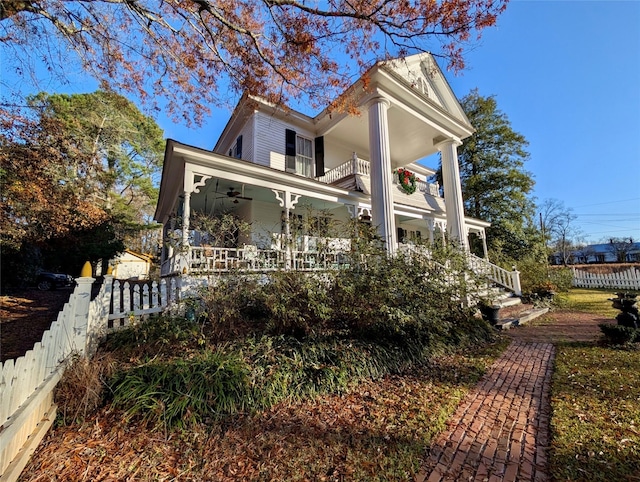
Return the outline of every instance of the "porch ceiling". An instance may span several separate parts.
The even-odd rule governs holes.
[[[443,133],[409,112],[393,104],[388,110],[388,125],[392,167],[397,168],[422,159],[437,152],[432,140]],[[370,160],[368,116],[366,110],[362,115],[345,117],[338,122],[325,137],[328,142],[346,146],[355,151],[360,158]]]
[[[241,212],[246,208],[247,204],[259,202],[273,204],[275,210],[280,210],[279,202],[271,189],[249,184],[243,184],[225,179],[211,178],[200,188],[198,193],[191,193],[191,207],[193,211],[204,212],[210,214],[224,212]],[[302,196],[296,206],[308,205],[318,209],[327,209],[344,208],[344,204]],[[228,192],[240,192],[239,196],[229,196]]]

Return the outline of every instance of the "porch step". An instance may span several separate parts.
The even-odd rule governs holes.
[[[522,302],[521,298],[517,296],[511,296],[507,293],[504,297],[497,300],[497,304],[501,306],[501,308],[503,308],[520,305]]]
[[[501,318],[499,322],[495,325],[497,329],[502,330],[506,330],[518,326],[525,324],[541,316],[549,311],[549,307],[544,307],[540,308],[533,308],[529,309],[519,312],[513,316],[508,316],[504,318]]]

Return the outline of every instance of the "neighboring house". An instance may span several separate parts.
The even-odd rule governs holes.
[[[630,239],[629,242],[619,241],[614,241],[607,243],[588,245],[578,249],[572,250],[568,253],[567,260],[567,264],[588,264],[640,262],[640,242],[634,242]],[[562,253],[557,252],[550,256],[550,264],[559,265],[563,264],[563,258]]]
[[[152,261],[152,256],[138,253],[126,249],[122,254],[113,259],[110,263],[112,267],[112,275],[117,279],[140,279],[138,280],[148,279]]]
[[[430,54],[419,54],[388,63],[378,63],[344,93],[344,98],[358,106],[359,116],[326,109],[313,118],[293,110],[279,108],[255,97],[243,94],[212,152],[168,140],[155,219],[163,225],[162,276],[180,273],[202,274],[239,267],[256,270],[280,268],[315,269],[339,265],[349,247],[349,239],[328,239],[322,228],[324,216],[340,222],[356,218],[375,226],[388,251],[393,252],[416,240],[434,242],[451,238],[468,250],[468,235],[483,238],[489,223],[464,216],[456,146],[474,131],[445,78]],[[207,239],[190,228],[194,213],[216,214],[230,212],[251,223],[251,233],[207,247]],[[428,181],[435,171],[416,162],[439,152],[442,160],[443,187]],[[284,240],[291,240],[292,224],[306,225],[310,216],[316,229],[301,233],[297,228],[295,244],[286,249]],[[408,195],[399,181],[398,169],[405,169],[414,176],[408,185],[416,191]]]

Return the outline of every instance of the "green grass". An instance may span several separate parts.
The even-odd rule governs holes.
[[[574,344],[558,345],[552,389],[552,421],[551,472],[556,480],[640,480],[640,352],[628,350]]]
[[[608,301],[608,298],[616,297],[616,290],[594,289],[573,288],[566,293],[559,293],[557,296],[557,302],[561,308],[572,310],[592,313],[611,318],[614,318],[620,311],[613,308],[611,301]]]
[[[552,381],[552,413],[551,424],[552,440],[550,454],[551,475],[556,480],[587,480],[591,481],[640,480],[640,351],[633,347],[624,348],[594,344],[565,343],[557,345],[554,375]],[[608,299],[615,291],[600,290],[572,289],[566,296],[566,306],[572,309],[613,317],[620,311],[611,308]]]

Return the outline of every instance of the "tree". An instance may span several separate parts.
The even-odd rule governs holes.
[[[629,261],[628,256],[634,249],[634,243],[632,238],[610,238],[607,246],[609,251],[615,256],[616,262],[620,263],[624,263]]]
[[[157,198],[157,190],[152,179],[159,174],[163,150],[163,134],[153,120],[141,114],[131,102],[116,94],[99,91],[91,94],[70,95],[53,95],[42,93],[27,100],[29,107],[14,119],[2,119],[0,126],[0,173],[2,177],[2,192],[0,198],[0,244],[4,260],[9,256],[18,259],[24,253],[37,250],[45,256],[44,263],[52,268],[64,265],[72,259],[96,260],[96,255],[107,258],[124,249],[124,241],[130,246],[140,233],[150,227],[150,220]]]
[[[574,245],[573,240],[580,235],[580,230],[574,223],[577,217],[570,208],[565,207],[561,200],[553,199],[547,199],[542,203],[540,214],[542,231],[545,238],[545,243],[550,243],[561,256],[563,264],[566,265],[571,259],[573,249]]]
[[[469,120],[475,129],[474,135],[464,140],[458,151],[462,189],[466,215],[491,222],[492,226],[487,231],[487,242],[492,250],[498,250],[514,258],[531,250],[531,245],[536,242],[536,231],[533,227],[534,202],[528,197],[535,184],[531,174],[524,169],[524,164],[530,156],[525,149],[528,144],[524,136],[514,131],[506,115],[498,109],[495,97],[481,97],[476,88],[461,100],[461,104]],[[441,166],[435,175],[442,184]]]
[[[160,173],[164,149],[163,132],[152,118],[142,114],[134,104],[125,98],[112,92],[98,91],[93,93],[68,95],[41,93],[29,99],[29,105],[36,110],[41,119],[51,119],[59,122],[67,139],[82,156],[72,162],[67,173],[68,180],[84,177],[90,186],[95,203],[133,225],[144,225],[150,222],[158,196],[157,179]]]
[[[2,179],[2,188],[0,196],[0,246],[6,256],[6,248],[18,250],[25,241],[38,243],[57,237],[62,237],[74,230],[86,229],[105,221],[108,216],[105,210],[91,202],[87,195],[89,189],[85,177],[79,176],[71,183],[67,175],[70,163],[89,166],[92,159],[79,150],[64,134],[64,127],[59,120],[46,117],[40,118],[21,117],[19,122],[0,123],[0,175]]]
[[[322,105],[352,83],[354,71],[341,58],[353,60],[361,74],[376,61],[417,51],[431,50],[448,59],[451,68],[463,68],[462,44],[480,37],[481,30],[495,24],[497,16],[506,8],[508,0],[441,0],[437,1],[371,0],[312,2],[296,0],[82,0],[71,2],[59,0],[25,1],[7,0],[0,3],[0,41],[4,48],[3,60],[14,59],[12,66],[24,78],[28,77],[35,60],[44,62],[51,73],[65,77],[66,62],[72,53],[82,66],[104,86],[116,91],[129,92],[157,107],[159,94],[167,98],[169,110],[199,121],[207,110],[206,105],[219,102],[229,93],[248,92],[278,103],[304,95],[316,105]]]

